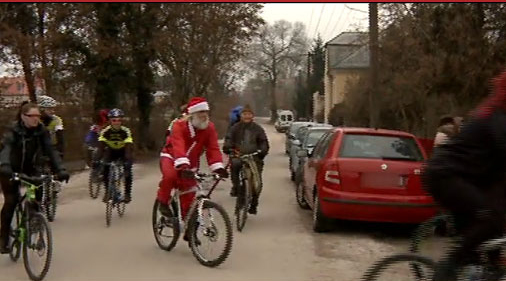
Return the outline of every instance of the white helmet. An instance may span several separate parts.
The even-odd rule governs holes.
[[[49,96],[45,95],[41,95],[37,97],[37,102],[40,107],[47,108],[53,108],[57,106],[57,103],[55,99]]]

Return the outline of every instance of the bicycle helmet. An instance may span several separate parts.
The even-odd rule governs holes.
[[[121,109],[115,108],[113,109],[112,109],[108,112],[107,117],[110,118],[115,118],[124,117],[124,113]]]
[[[57,103],[55,99],[49,96],[45,95],[41,95],[37,97],[37,102],[40,107],[45,108],[53,108],[57,106]]]

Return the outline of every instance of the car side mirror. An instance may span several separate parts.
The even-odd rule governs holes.
[[[308,150],[306,149],[301,149],[297,151],[297,156],[301,158],[308,157],[309,155]]]

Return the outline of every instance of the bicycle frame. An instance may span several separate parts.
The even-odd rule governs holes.
[[[217,176],[212,176],[216,179],[213,185],[206,194],[199,194],[202,190],[201,183],[205,178],[210,176],[205,174],[198,175],[197,173],[196,177],[197,185],[189,190],[182,192],[177,188],[173,189],[173,194],[171,195],[171,199],[168,204],[170,205],[173,201],[176,203],[178,224],[183,233],[185,233],[188,227],[188,222],[191,215],[197,210],[197,218],[200,223],[201,221],[202,212],[203,206],[205,201],[209,200],[212,193],[222,179]],[[182,216],[182,210],[180,200],[180,196],[193,192],[197,193],[196,196],[192,202],[188,211],[184,219]]]

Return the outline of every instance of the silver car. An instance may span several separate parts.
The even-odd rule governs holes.
[[[296,134],[299,128],[306,126],[311,126],[316,124],[318,123],[310,122],[293,122],[290,126],[286,132],[285,147],[285,152],[288,156],[290,153],[291,146],[292,142],[296,139]]]
[[[301,167],[303,167],[306,158],[297,156],[297,152],[302,149],[306,149],[310,153],[311,153],[318,140],[333,126],[326,124],[316,124],[310,127],[305,127],[299,128],[295,139],[292,144],[289,156],[290,158],[290,165],[289,165],[291,180],[296,182],[300,179],[301,173]]]

